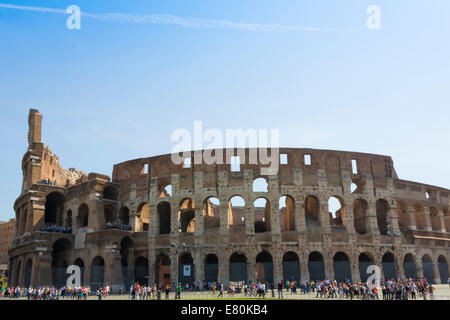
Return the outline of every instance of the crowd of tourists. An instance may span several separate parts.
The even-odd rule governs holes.
[[[290,295],[309,295],[308,298],[329,299],[349,299],[374,300],[378,299],[389,300],[429,299],[434,300],[435,287],[425,280],[382,280],[378,286],[372,286],[361,281],[357,282],[340,282],[327,280],[319,281],[281,281],[275,284],[266,282],[231,282],[227,288],[223,283],[209,282],[203,282],[203,290],[198,282],[182,284],[158,284],[143,285],[136,283],[130,286],[129,292],[120,291],[120,294],[128,294],[131,300],[168,299],[171,291],[175,290],[175,299],[180,299],[183,291],[208,291],[217,297],[224,297],[225,293],[229,299],[242,292],[245,297],[276,298],[281,299],[286,298]],[[90,286],[83,286],[75,288],[67,287],[58,288],[52,287],[30,288],[20,287],[5,287],[1,289],[0,297],[13,299],[24,298],[31,300],[52,300],[69,299],[86,300],[91,296],[95,296],[100,300],[111,295],[111,287],[107,285],[91,291]]]

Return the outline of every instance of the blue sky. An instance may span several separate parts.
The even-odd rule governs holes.
[[[131,159],[169,153],[174,145],[170,139],[172,131],[178,128],[193,130],[193,120],[202,120],[204,128],[280,129],[280,146],[321,148],[391,155],[400,178],[449,188],[450,166],[449,132],[450,22],[450,0],[399,0],[393,1],[337,0],[231,0],[73,1],[14,1],[0,0],[0,4],[10,4],[65,9],[73,3],[89,14],[122,13],[137,15],[165,14],[190,19],[224,20],[236,23],[320,28],[316,31],[298,30],[249,31],[241,28],[193,27],[170,24],[147,24],[82,17],[81,30],[67,30],[66,24],[67,15],[63,14],[0,8],[0,127],[2,156],[0,160],[0,219],[4,220],[14,216],[13,204],[21,190],[21,159],[27,147],[27,115],[29,106],[38,108],[43,115],[43,140],[59,156],[62,166],[111,175],[113,164]],[[374,3],[382,9],[381,30],[368,30],[366,8]]]

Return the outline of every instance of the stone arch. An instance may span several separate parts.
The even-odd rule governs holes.
[[[33,263],[31,258],[28,258],[25,265],[25,276],[24,285],[26,288],[30,287],[31,283],[31,278],[33,267]]]
[[[280,197],[279,201],[280,217],[281,230],[284,231],[295,231],[295,202],[292,196],[288,195],[287,195]]]
[[[316,251],[314,251],[309,254],[308,261],[308,269],[310,277],[310,280],[317,281],[321,281],[325,279],[326,277],[325,273],[324,260],[323,256],[320,252]]]
[[[157,257],[155,263],[155,277],[157,284],[158,282],[158,287],[163,289],[167,287],[165,286],[171,285],[171,280],[170,265],[171,263],[170,258],[167,254],[163,253],[160,253]]]
[[[337,196],[331,196],[328,200],[328,206],[330,225],[332,227],[344,227],[345,225],[345,206],[344,201],[341,197]]]
[[[394,255],[392,252],[388,251],[382,257],[382,266],[385,280],[386,279],[397,279],[397,273],[395,259]]]
[[[209,254],[205,256],[204,265],[204,269],[205,281],[210,282],[217,282],[218,280],[218,270],[219,260],[216,254]]]
[[[68,228],[72,228],[72,220],[73,216],[72,211],[70,208],[68,211],[67,209],[65,221],[65,226]]]
[[[425,214],[423,205],[419,203],[415,203],[414,206],[414,212],[416,224],[416,228],[419,230],[425,230],[427,226]]]
[[[401,200],[397,200],[397,210],[398,222],[400,230],[403,232],[407,231],[408,228],[412,225],[409,217],[408,206],[405,201]]]
[[[103,287],[104,283],[104,274],[105,262],[102,256],[97,256],[95,257],[94,257],[91,263],[90,283],[91,291],[97,290],[98,288]]]
[[[430,207],[430,218],[431,226],[433,231],[441,231],[442,227],[441,224],[441,220],[439,214],[439,210],[434,207]]]
[[[378,199],[376,202],[376,213],[378,229],[382,235],[387,235],[389,230],[389,217],[390,207],[388,202],[384,199]]]
[[[231,196],[228,202],[228,227],[235,226],[245,226],[246,209],[245,205],[245,201],[242,197],[238,195]]]
[[[315,196],[310,195],[306,197],[304,204],[305,212],[305,217],[307,226],[320,226],[320,203],[319,199]]]
[[[89,220],[89,208],[87,204],[84,203],[80,205],[78,209],[77,220],[77,224],[79,228],[86,227],[88,226]]]
[[[56,191],[49,193],[46,197],[45,205],[44,222],[45,225],[54,225],[63,226],[63,215],[65,199],[62,193]]]
[[[252,188],[253,192],[269,192],[268,188],[268,184],[267,179],[262,177],[259,177],[253,180]]]
[[[354,225],[356,232],[360,234],[365,234],[370,231],[369,230],[368,204],[366,200],[364,199],[358,198],[360,199],[356,199],[353,203],[353,207]]]
[[[334,273],[336,281],[341,282],[352,280],[351,273],[350,262],[349,258],[347,254],[343,252],[338,252],[334,255],[333,259],[333,263]]]
[[[426,254],[423,255],[421,261],[422,259],[423,274],[424,278],[428,280],[427,281],[433,284],[434,284],[435,276],[433,270],[433,264],[432,259],[430,255],[426,253]]]
[[[444,255],[439,255],[437,261],[438,265],[439,273],[441,284],[443,284],[447,283],[449,276],[449,268],[448,264],[447,259]]]
[[[22,285],[20,277],[21,275],[22,264],[22,260],[20,258],[16,263],[16,267],[14,271],[14,280],[15,286],[20,286]]]
[[[367,282],[367,278],[371,275],[367,272],[368,267],[375,264],[374,263],[373,255],[369,253],[364,252],[360,254],[358,259],[359,265],[360,280],[363,282]]]
[[[163,201],[165,202],[160,202],[157,206],[157,212],[159,220],[159,234],[169,234],[171,231],[171,210],[170,203]]]
[[[255,217],[254,218],[254,229],[255,233],[259,233],[269,231],[271,230],[270,208],[270,204],[269,200],[263,197],[258,197],[253,203]]]
[[[181,201],[180,202],[178,214],[178,219],[181,233],[194,233],[195,231],[195,206],[194,201],[190,198],[186,198]]]
[[[299,257],[298,254],[292,251],[287,251],[283,256],[282,262],[283,266],[283,278],[284,280],[295,281],[299,282],[301,278],[300,277]]]
[[[52,271],[52,280],[53,284],[56,288],[60,288],[66,285],[68,274],[66,273],[68,265],[71,260],[71,256],[73,247],[72,243],[69,239],[65,238],[59,238],[53,243],[52,248],[52,261],[51,265]]]
[[[148,231],[150,226],[150,207],[148,203],[147,202],[143,202],[139,204],[137,211],[135,227],[136,231],[140,232],[143,231]]]
[[[256,281],[266,282],[271,283],[273,283],[274,279],[273,270],[273,260],[272,256],[268,251],[264,250],[263,249],[256,257],[256,263],[255,268]]]
[[[183,284],[188,283],[192,284],[195,280],[195,268],[193,258],[190,252],[182,252],[179,256],[178,281]]]
[[[104,204],[104,217],[105,223],[113,223],[115,219],[116,215],[116,208],[114,205],[110,204]]]
[[[127,289],[133,284],[133,270],[132,266],[134,259],[133,260],[134,254],[134,242],[128,235],[122,238],[120,245],[121,267],[123,283]]]
[[[240,281],[247,282],[247,260],[246,255],[235,252],[230,256],[229,261],[229,277],[230,281],[238,282]]]
[[[159,196],[160,198],[167,197],[172,197],[172,184],[168,183],[164,183],[166,184],[161,184],[159,187]]]
[[[414,279],[418,279],[417,272],[417,268],[415,258],[413,254],[409,253],[407,253],[404,258],[403,261],[403,267],[405,275],[405,276],[408,280],[410,278]]]
[[[148,285],[149,281],[148,276],[148,260],[145,256],[140,256],[135,259],[134,264],[134,276],[135,282],[140,284],[141,286],[144,285]]]
[[[203,203],[203,212],[202,212],[204,219],[204,228],[206,229],[219,228],[220,226],[220,219],[219,215],[220,201],[215,197],[211,196],[207,198],[206,198]]]

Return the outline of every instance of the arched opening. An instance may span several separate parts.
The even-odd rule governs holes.
[[[229,274],[230,281],[237,282],[241,281],[246,282],[247,282],[247,259],[245,255],[237,253],[233,253],[230,257],[229,263],[229,267],[230,275]]]
[[[108,186],[103,189],[103,199],[117,201],[118,197],[118,193],[116,189],[115,188],[111,186]]]
[[[271,254],[266,251],[262,251],[257,255],[256,260],[256,280],[259,281],[264,282],[273,283],[273,260]]]
[[[397,200],[397,212],[399,227],[402,232],[406,232],[410,227],[411,226],[411,222],[409,217],[408,208],[407,204],[403,201],[399,200],[398,202]]]
[[[170,259],[168,255],[164,254],[160,254],[157,258],[156,260],[155,277],[157,279],[159,288],[165,289],[164,288],[169,285],[171,285],[170,268]]]
[[[105,223],[113,223],[114,221],[115,214],[116,210],[114,206],[107,204],[105,204],[104,207],[104,215]]]
[[[333,196],[328,199],[328,209],[329,213],[330,225],[332,227],[343,227],[344,225],[344,215],[343,213],[344,209],[343,200],[339,197],[338,197]]]
[[[447,260],[445,256],[441,255],[439,255],[438,260],[438,267],[440,275],[441,284],[443,284],[447,283],[449,276],[449,269]]]
[[[77,222],[79,228],[86,227],[88,226],[89,216],[89,207],[85,204],[81,204],[78,209]]]
[[[364,234],[368,232],[369,219],[368,216],[368,205],[366,200],[362,199],[356,199],[353,204],[354,228],[355,227],[356,232],[360,234]]]
[[[333,260],[333,264],[334,270],[335,280],[339,282],[345,282],[349,280],[351,281],[352,279],[351,275],[350,262],[348,257],[345,253],[341,252],[339,252],[334,255]]]
[[[283,257],[282,263],[283,265],[283,276],[284,280],[295,281],[299,282],[300,280],[300,276],[299,259],[298,255],[294,252],[290,251],[291,252],[286,252]]]
[[[180,204],[178,213],[178,217],[180,229],[179,231],[183,233],[194,233],[195,231],[195,207],[194,202],[192,199],[188,198],[187,199],[183,199]]]
[[[52,192],[47,195],[45,203],[45,207],[44,220],[45,225],[54,225],[63,226],[63,222],[64,202],[65,202],[64,197],[60,192]]]
[[[259,177],[261,178],[256,178],[253,182],[252,188],[253,192],[268,192],[268,184],[267,179]]]
[[[360,279],[362,282],[366,282],[368,278],[373,272],[368,273],[367,270],[370,267],[368,266],[374,265],[374,261],[373,260],[369,255],[365,253],[361,253],[359,256],[358,260],[359,262],[359,267]]]
[[[205,257],[204,266],[205,281],[210,282],[217,282],[218,280],[218,262],[219,264],[218,257],[214,254],[209,254]]]
[[[134,252],[133,248],[134,244],[130,237],[125,237],[121,240],[120,245],[121,266],[123,283],[127,289],[133,284],[133,274],[132,265]]]
[[[432,259],[429,254],[425,254],[422,258],[423,272],[424,278],[430,283],[434,284],[435,282],[435,278],[433,270]]]
[[[25,265],[25,281],[24,285],[26,288],[30,287],[31,283],[31,276],[33,268],[32,267],[32,258],[28,259]]]
[[[318,198],[314,196],[308,196],[305,200],[305,214],[306,222],[307,226],[320,226],[320,219],[319,215],[320,213],[320,203]]]
[[[22,266],[22,262],[20,261],[18,261],[16,267],[14,274],[15,275],[14,278],[15,286],[20,286],[22,285],[20,277],[20,273]]]
[[[22,212],[22,216],[20,218],[20,225],[19,223],[20,231],[18,233],[21,235],[25,233],[26,231],[27,218],[28,214],[28,210],[27,209],[20,211]]]
[[[204,200],[203,206],[204,228],[207,229],[219,228],[220,226],[220,221],[219,212],[220,202],[217,198],[213,197],[210,197]]]
[[[98,288],[103,287],[104,281],[104,268],[105,264],[104,260],[101,256],[97,256],[92,260],[91,264],[91,268],[90,285],[91,291],[97,290]]]
[[[450,215],[449,211],[447,207],[443,208],[444,221],[446,232],[450,232]]]
[[[74,262],[73,264],[79,267],[80,269],[80,285],[83,286],[84,286],[84,262],[81,258],[77,258]]]
[[[322,254],[319,252],[315,251],[311,253],[310,254],[308,260],[308,268],[310,279],[310,280],[317,281],[321,281],[325,279],[325,273],[324,262]]]
[[[150,219],[150,207],[148,203],[144,202],[145,203],[141,203],[138,207],[136,219],[136,225],[135,227],[137,232],[146,231],[150,230],[149,229]]]
[[[192,255],[191,254],[186,252],[187,253],[182,253],[179,257],[179,264],[178,277],[179,281],[183,284],[188,283],[192,284],[195,280],[195,273]]]
[[[171,230],[171,211],[170,204],[167,202],[162,202],[158,204],[157,209],[158,216],[159,220],[159,234],[169,234]]]
[[[160,194],[159,196],[160,198],[165,197],[172,197],[172,185],[170,184],[163,186],[160,187]]]
[[[271,230],[270,207],[270,203],[267,199],[263,198],[258,198],[253,202],[255,218],[254,216],[254,228],[255,233],[260,233],[264,232],[269,231]]]
[[[415,203],[414,206],[414,212],[416,223],[416,228],[419,230],[425,230],[427,225],[426,223],[426,219],[424,211],[424,207],[419,203]]]
[[[230,198],[228,205],[228,225],[229,227],[234,226],[245,226],[245,221],[246,213],[245,202],[243,198],[239,196],[234,196]]]
[[[66,213],[65,226],[68,228],[72,228],[72,219],[73,217],[72,210],[69,209]]]
[[[431,226],[433,231],[441,231],[441,221],[438,210],[434,207],[430,207],[430,218]]]
[[[128,207],[121,207],[119,211],[119,219],[121,224],[125,225],[129,225],[129,211]]]
[[[390,207],[388,202],[384,199],[380,199],[376,201],[376,213],[378,229],[382,235],[386,235],[388,233],[389,227],[388,223]]]
[[[287,195],[289,196],[284,196],[280,197],[279,202],[280,216],[281,230],[284,231],[295,231],[295,204],[294,200],[291,196]]]
[[[417,269],[415,259],[413,255],[409,253],[405,255],[403,263],[404,273],[405,271],[405,277],[408,279],[417,279]]]
[[[382,260],[382,266],[385,280],[386,279],[397,279],[397,273],[396,268],[394,255],[390,252],[387,252],[383,255]]]
[[[140,256],[135,259],[134,268],[134,276],[135,282],[140,284],[141,286],[144,285],[148,285],[148,259],[144,257]]]
[[[66,282],[69,275],[66,273],[68,265],[68,261],[71,261],[71,257],[72,245],[71,241],[65,238],[61,238],[54,242],[52,249],[52,261],[51,265],[52,269],[52,276],[53,284],[56,288],[60,288],[66,285]]]

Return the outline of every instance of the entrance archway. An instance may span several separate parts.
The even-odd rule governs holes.
[[[285,253],[283,257],[283,274],[284,280],[295,281],[300,281],[300,276],[299,259],[298,255],[294,252],[290,251],[290,252]]]
[[[273,283],[273,260],[271,255],[267,251],[263,251],[257,255],[256,260],[256,280],[264,282]]]
[[[245,255],[236,253],[233,253],[230,257],[229,265],[230,276],[229,274],[230,281],[238,282],[239,281],[247,282],[247,259]]]

